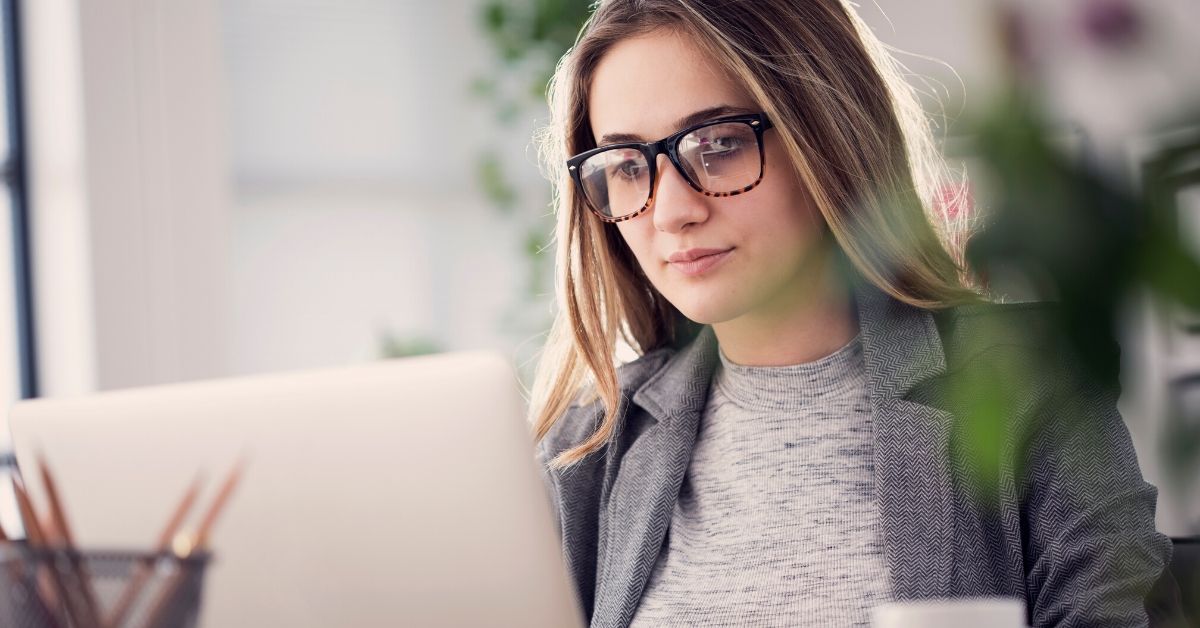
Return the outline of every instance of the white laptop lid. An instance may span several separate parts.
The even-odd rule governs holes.
[[[17,457],[36,503],[46,504],[35,466],[35,451],[41,450],[55,474],[77,543],[84,547],[149,549],[197,471],[208,480],[196,512],[206,507],[226,473],[244,452],[248,462],[242,481],[212,533],[213,562],[205,579],[201,626],[572,626],[580,623],[544,486],[539,478],[516,380],[503,359],[483,352],[404,359],[337,369],[182,384],[103,393],[80,398],[25,401],[15,405],[9,421]]]

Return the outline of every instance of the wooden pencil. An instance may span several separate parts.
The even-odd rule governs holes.
[[[101,615],[90,576],[75,546],[73,537],[57,487],[43,455],[39,452],[37,456],[37,462],[49,504],[50,520],[54,527],[57,539],[62,545],[71,566],[71,577],[78,583],[77,589],[82,595],[82,610],[84,614],[85,625],[99,627]]]
[[[79,619],[64,585],[56,569],[51,565],[38,565],[37,573],[39,594],[53,620],[58,623],[57,615],[59,611],[67,613],[67,622],[79,626]],[[26,542],[34,553],[46,549],[45,536],[39,523],[31,501],[18,474],[12,474],[11,479],[20,515],[25,528]]]
[[[148,561],[141,561],[136,566],[129,582],[124,589],[105,621],[104,626],[114,628],[120,625],[140,595],[153,571],[153,564]],[[198,475],[174,510],[159,536],[155,548],[155,552],[162,553],[170,549],[171,542],[194,504],[202,485],[202,476]]]
[[[194,548],[202,548],[206,546],[209,535],[217,519],[223,512],[233,492],[240,481],[245,464],[245,459],[241,458],[236,462],[234,467],[227,476],[212,504],[202,519],[195,536]]]
[[[204,549],[207,545],[208,537],[216,521],[223,512],[229,499],[240,480],[245,464],[245,458],[240,458],[227,476],[213,502],[202,518],[200,524],[190,542],[186,552],[176,552],[177,558],[183,560],[189,558],[198,550]],[[188,572],[181,567],[164,585],[152,605],[143,628],[157,628],[162,622],[164,617],[179,589],[185,582]]]

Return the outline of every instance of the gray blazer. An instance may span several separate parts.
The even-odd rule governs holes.
[[[934,313],[903,304],[872,288],[859,286],[855,294],[874,426],[875,492],[884,531],[886,562],[895,599],[972,596],[1009,596],[1025,599],[1030,626],[1146,626],[1144,597],[1170,561],[1170,540],[1155,531],[1156,489],[1142,480],[1129,434],[1115,407],[1115,395],[1095,387],[1063,396],[1063,379],[1032,382],[1004,426],[999,475],[989,480],[995,490],[980,493],[963,483],[963,455],[952,436],[956,409],[935,384],[943,377],[1002,364],[1025,364],[1032,348],[1016,343],[981,342],[989,329],[1040,324],[1046,308],[1035,305],[973,305]],[[583,608],[592,626],[628,626],[666,536],[677,496],[690,459],[711,376],[718,361],[715,338],[708,327],[683,350],[658,349],[619,369],[622,422],[618,435],[605,448],[565,471],[546,471],[556,504],[565,557]],[[598,402],[570,408],[538,446],[542,464],[594,431],[603,413]],[[1084,415],[1087,422],[1063,418]]]

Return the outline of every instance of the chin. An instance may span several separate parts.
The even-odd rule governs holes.
[[[734,317],[727,304],[709,303],[682,303],[674,302],[675,307],[688,319],[699,324],[710,325],[727,321]]]
[[[706,325],[721,323],[735,318],[743,312],[739,306],[744,299],[734,297],[742,296],[735,290],[731,290],[728,285],[712,284],[691,285],[663,282],[660,292],[683,316],[696,323]]]

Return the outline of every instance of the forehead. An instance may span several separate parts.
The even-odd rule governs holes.
[[[680,35],[664,31],[657,32],[621,41],[606,52],[595,69],[590,86],[588,102],[589,120],[595,140],[605,135],[627,134],[640,136],[645,141],[657,140],[678,130],[676,124],[681,118],[698,111],[722,105],[753,108],[754,104],[742,88],[724,74],[707,55]]]

